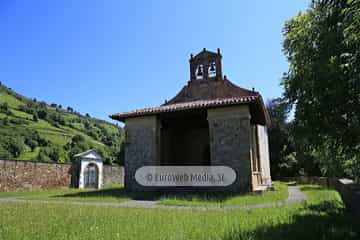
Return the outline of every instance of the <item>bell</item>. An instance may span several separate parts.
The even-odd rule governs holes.
[[[215,71],[215,64],[213,62],[210,67],[210,71],[213,72]]]
[[[203,76],[202,67],[200,66],[198,67],[197,76]]]

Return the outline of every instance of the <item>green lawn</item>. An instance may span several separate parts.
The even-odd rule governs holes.
[[[164,205],[187,206],[224,206],[247,205],[286,200],[288,195],[287,186],[285,183],[275,182],[275,190],[266,192],[261,194],[260,193],[241,195],[208,194],[186,195],[177,195],[177,197],[171,196],[165,196],[158,193],[126,193],[123,186],[118,185],[105,188],[98,190],[76,189],[61,189],[41,191],[19,192],[0,192],[0,197],[20,197],[25,199],[48,200],[74,201],[107,202],[121,202],[133,199],[158,199],[160,204]]]
[[[173,196],[168,196],[160,200],[160,204],[166,205],[183,206],[222,206],[245,205],[253,205],[262,203],[279,201],[287,199],[288,195],[287,184],[279,182],[275,182],[273,191],[267,191],[263,193],[254,193],[243,195],[225,195],[220,193],[218,194],[194,194],[188,195],[188,194]]]
[[[78,189],[72,188],[49,190],[37,191],[15,192],[0,192],[0,198],[7,197],[19,197],[23,199],[44,200],[66,201],[95,202],[122,202],[130,200],[129,196],[124,190],[123,186],[117,185],[112,186],[98,190]]]
[[[308,197],[307,203],[300,203],[284,207],[278,207],[248,210],[216,211],[189,211],[154,209],[81,206],[50,204],[13,203],[0,203],[0,239],[12,240],[25,239],[91,239],[222,239],[226,240],[235,239],[304,239],[309,240],[316,239],[359,239],[359,223],[352,220],[344,209],[338,194],[334,190],[324,189],[318,186],[304,185],[302,189]]]

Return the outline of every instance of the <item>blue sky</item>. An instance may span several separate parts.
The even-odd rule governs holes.
[[[173,97],[189,79],[189,57],[191,53],[195,54],[205,48],[215,51],[220,47],[223,57],[223,73],[236,84],[246,88],[254,88],[261,92],[265,100],[279,96],[283,93],[278,81],[288,65],[282,51],[282,29],[286,20],[307,8],[309,1],[265,1],[261,0],[213,1],[208,0],[200,1],[181,0],[175,1],[160,0],[156,1],[85,0],[41,1],[0,0],[0,55],[0,81],[22,94],[40,100],[72,107],[76,110],[109,121],[108,114],[162,104],[164,100]]]

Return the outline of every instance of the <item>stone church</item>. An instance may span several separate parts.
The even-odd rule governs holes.
[[[236,172],[236,179],[230,186],[222,187],[214,187],[210,190],[218,191],[246,192],[264,189],[271,184],[268,143],[267,128],[270,124],[270,119],[259,92],[242,88],[231,82],[222,72],[222,56],[219,49],[215,53],[204,49],[195,56],[191,55],[190,60],[190,79],[177,95],[160,106],[141,109],[109,115],[111,118],[125,123],[126,134],[125,139],[125,186],[128,191],[162,190],[157,188],[142,186],[135,181],[135,171],[143,166],[229,166]]]

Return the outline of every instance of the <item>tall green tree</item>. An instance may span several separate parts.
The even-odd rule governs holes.
[[[268,131],[269,137],[269,146],[271,169],[272,177],[276,179],[282,177],[286,177],[293,176],[298,174],[298,164],[291,136],[289,130],[291,124],[287,122],[287,118],[289,113],[289,105],[281,98],[274,98],[276,99],[269,100],[266,105],[267,110],[269,113],[271,121],[271,126]]]
[[[320,164],[323,174],[329,176],[338,176],[349,175],[355,178],[360,177],[360,53],[360,0],[314,0],[307,11],[286,22],[284,30],[284,51],[290,64],[288,72],[283,77],[282,81],[285,91],[284,96],[289,104],[295,106],[294,127],[294,138],[302,138],[306,142],[308,151]]]

